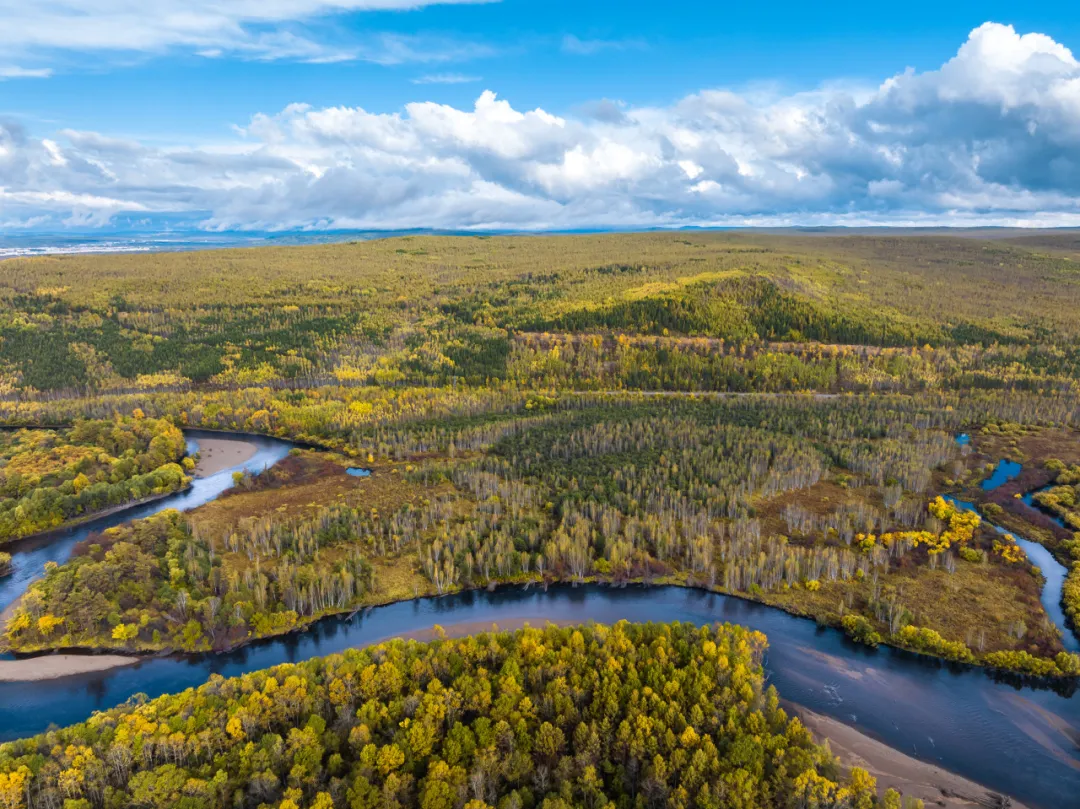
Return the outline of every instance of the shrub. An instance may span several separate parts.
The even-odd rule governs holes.
[[[875,647],[883,641],[881,635],[876,632],[868,620],[861,615],[849,614],[842,619],[841,624],[846,633],[854,640]]]

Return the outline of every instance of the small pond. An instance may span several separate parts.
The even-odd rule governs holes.
[[[1022,464],[1006,459],[1001,459],[992,474],[981,483],[981,488],[985,491],[989,491],[995,489],[1019,476],[1023,468]]]

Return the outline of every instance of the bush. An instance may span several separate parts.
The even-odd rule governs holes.
[[[854,640],[874,647],[878,646],[883,640],[880,634],[875,631],[869,621],[861,615],[849,614],[842,619],[841,624],[846,633]]]
[[[1055,661],[1036,657],[1025,651],[999,651],[986,654],[983,661],[987,664],[994,667],[1016,671],[1036,676],[1053,676],[1062,673]]]
[[[898,644],[917,651],[931,653],[945,658],[962,662],[975,662],[975,656],[963,642],[946,640],[935,630],[928,628],[920,628],[913,626],[906,626],[893,636]]]
[[[962,559],[968,562],[975,563],[983,562],[983,556],[981,552],[975,549],[966,547],[962,547],[959,552]]]

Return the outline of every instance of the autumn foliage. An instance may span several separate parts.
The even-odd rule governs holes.
[[[775,690],[765,686],[761,665],[765,637],[737,626],[620,625],[533,629],[424,643],[400,641],[224,680],[218,676],[196,690],[99,713],[87,723],[0,747],[0,805],[16,809],[27,806],[144,807],[199,809],[222,806],[339,809],[529,807],[545,809],[662,805],[725,809],[900,806],[899,796],[890,791],[879,801],[874,779],[857,767],[845,778],[828,750],[816,745],[803,725],[780,708]]]

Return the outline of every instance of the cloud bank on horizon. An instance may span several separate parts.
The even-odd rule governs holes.
[[[863,91],[826,86],[813,92],[774,96],[705,89],[664,107],[635,107],[600,101],[570,117],[517,108],[488,89],[469,110],[420,100],[393,114],[374,114],[357,107],[315,108],[299,103],[239,125],[234,137],[212,145],[162,147],[92,132],[64,130],[49,138],[32,137],[15,122],[0,122],[0,227],[106,226],[119,215],[197,214],[206,229],[543,229],[733,225],[1080,225],[1080,64],[1067,47],[1044,35],[989,22],[972,31],[955,56],[935,71],[906,71]]]

